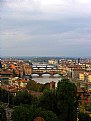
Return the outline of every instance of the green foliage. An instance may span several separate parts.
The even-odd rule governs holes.
[[[0,101],[6,103],[8,103],[8,96],[9,98],[9,102],[12,106],[13,102],[13,98],[14,96],[9,92],[5,90],[0,88]]]
[[[79,116],[79,121],[91,121],[91,117],[87,114],[83,113],[80,113]]]
[[[56,91],[54,90],[48,90],[48,89],[44,91],[42,96],[40,97],[39,102],[39,106],[40,106],[45,109],[48,110],[52,111],[56,113],[58,113],[57,104],[57,100]]]
[[[7,121],[6,114],[4,108],[3,109],[0,105],[0,121]]]
[[[77,102],[76,97],[77,99],[77,90],[75,84],[71,83],[68,79],[62,79],[61,83],[59,80],[57,87],[57,106],[60,112],[60,119],[63,121],[76,121],[76,116]]]
[[[45,121],[58,121],[58,118],[55,113],[51,111],[45,111],[47,110],[43,111],[40,111],[38,115],[44,118]]]
[[[16,96],[13,98],[11,98],[11,100],[13,99],[14,105],[18,106],[16,107],[15,108],[13,114],[12,112],[12,117],[13,121],[35,121],[33,120],[37,117],[42,117],[46,121],[76,121],[77,115],[77,107],[78,103],[77,90],[76,86],[67,79],[62,79],[62,80],[58,82],[57,88],[56,90],[52,90],[48,89],[44,90],[46,88],[42,86],[44,85],[37,84],[35,81],[31,80],[29,82],[27,86],[28,89],[38,91],[42,90],[43,91],[43,95],[40,96],[42,97],[34,97],[31,95],[26,91],[21,92],[17,92]],[[0,88],[0,100],[4,102],[8,102],[7,101],[8,92]],[[82,120],[80,121],[84,121],[86,120]],[[58,119],[59,116],[59,120]],[[87,121],[89,121],[88,119]]]
[[[42,84],[38,83],[33,80],[30,80],[27,85],[27,89],[35,91],[42,91]]]
[[[91,111],[91,105],[87,105],[89,106],[86,106],[86,110],[89,111]]]
[[[33,120],[37,117],[41,117],[44,118],[45,121],[58,121],[56,114],[51,111],[44,110],[41,108],[35,108],[37,107],[33,105],[31,106],[19,106],[15,108],[13,114],[12,112],[12,117],[13,121],[35,121]]]
[[[29,92],[25,91],[23,92],[17,92],[15,98],[14,96],[14,100],[12,101],[14,101],[14,105],[27,104],[31,104],[32,102],[33,96],[27,93]]]

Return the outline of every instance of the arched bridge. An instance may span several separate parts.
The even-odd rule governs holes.
[[[44,74],[50,74],[51,78],[52,77],[56,74],[57,74],[61,75],[62,73],[63,72],[59,69],[58,68],[57,66],[49,65],[32,65],[32,74],[39,74],[37,75],[42,76]]]

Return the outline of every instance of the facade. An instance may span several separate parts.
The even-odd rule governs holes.
[[[79,73],[79,80],[84,81],[85,77],[84,79],[84,72],[82,73],[83,72]]]
[[[77,87],[77,95],[80,96],[80,100],[79,100],[82,104],[83,108],[84,107],[89,104],[91,103],[91,100],[89,99],[90,95],[84,88]]]
[[[58,64],[58,61],[54,59],[50,59],[52,60],[48,60],[48,64],[50,64],[54,65]]]
[[[25,75],[31,75],[32,73],[32,67],[29,65],[24,65],[24,71]]]
[[[91,82],[91,72],[89,72],[88,75],[88,82]]]
[[[84,72],[84,70],[82,69],[73,69],[72,72],[72,79],[78,80],[79,78],[79,73]]]
[[[87,82],[91,82],[91,72],[83,72],[79,73],[79,80]]]
[[[13,79],[9,79],[9,84],[12,85],[17,86],[19,88],[25,88],[27,84],[28,80],[16,78],[11,78]]]

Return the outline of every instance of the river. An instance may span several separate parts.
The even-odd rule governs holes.
[[[39,83],[43,84],[48,83],[53,81],[56,82],[56,87],[58,82],[58,81],[62,79],[59,77],[51,77],[53,78],[46,76],[42,76],[44,77],[33,77],[32,79],[38,83]]]

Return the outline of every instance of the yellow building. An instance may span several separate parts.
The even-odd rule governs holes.
[[[88,74],[88,82],[91,82],[91,72],[89,73]]]
[[[52,60],[48,60],[48,64],[54,64],[52,65],[58,64],[58,61],[54,59],[50,59]]]
[[[91,72],[87,72],[87,73],[82,72],[80,73],[79,74],[79,80],[85,81],[86,80],[89,82],[91,82]]]
[[[83,80],[85,80],[84,73],[79,73],[79,80],[85,81]]]

